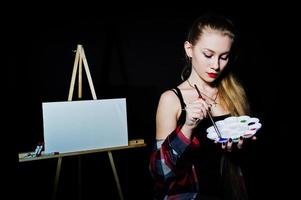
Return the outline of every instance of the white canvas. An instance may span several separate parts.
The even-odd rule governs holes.
[[[128,131],[127,124],[126,101],[125,97],[118,99],[90,100],[58,102],[46,102],[42,103],[43,121],[44,136],[45,152],[54,152],[65,153],[89,150],[108,148],[128,145]]]

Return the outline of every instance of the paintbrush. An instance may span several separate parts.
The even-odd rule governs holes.
[[[212,117],[210,110],[207,111],[207,112],[210,119],[219,138],[219,139],[223,139],[222,138],[221,134],[215,122]],[[194,86],[198,93],[199,97],[199,98],[204,99],[201,94],[201,93],[196,84]]]

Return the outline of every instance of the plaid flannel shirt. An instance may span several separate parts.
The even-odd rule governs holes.
[[[192,162],[189,162],[189,156],[185,156],[185,152],[195,149],[199,146],[199,141],[195,136],[191,140],[185,137],[181,131],[179,126],[163,141],[157,141],[152,152],[150,160],[150,171],[155,181],[155,199],[181,200],[196,199],[199,191],[198,180],[194,166]]]

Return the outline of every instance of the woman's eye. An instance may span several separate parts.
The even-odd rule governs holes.
[[[223,60],[228,60],[229,56],[227,55],[219,57]]]
[[[211,58],[213,56],[205,53],[204,52],[204,56],[207,58]]]

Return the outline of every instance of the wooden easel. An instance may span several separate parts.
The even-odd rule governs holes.
[[[87,60],[85,54],[84,49],[82,45],[78,44],[77,47],[73,69],[71,80],[68,97],[68,101],[72,101],[73,94],[74,90],[75,82],[77,72],[78,70],[78,99],[82,98],[82,63],[84,64],[84,68],[86,73],[90,89],[92,94],[93,100],[97,100],[97,98],[94,87]],[[115,165],[112,154],[111,150],[106,151],[108,154],[113,173],[114,177],[117,187],[119,196],[121,200],[123,200],[124,199],[119,180]],[[62,161],[62,157],[58,157],[57,167],[56,172],[54,186],[53,200],[55,200],[58,186],[59,178],[61,167]],[[78,155],[78,187],[79,199],[81,199],[81,155]]]
[[[94,87],[88,64],[82,45],[77,45],[76,55],[75,58],[71,80],[68,97],[68,101],[72,101],[72,99],[74,88],[77,70],[78,70],[78,98],[82,98],[82,62],[84,65],[85,71],[87,76],[90,89],[92,94],[93,100],[97,100],[97,98]]]

